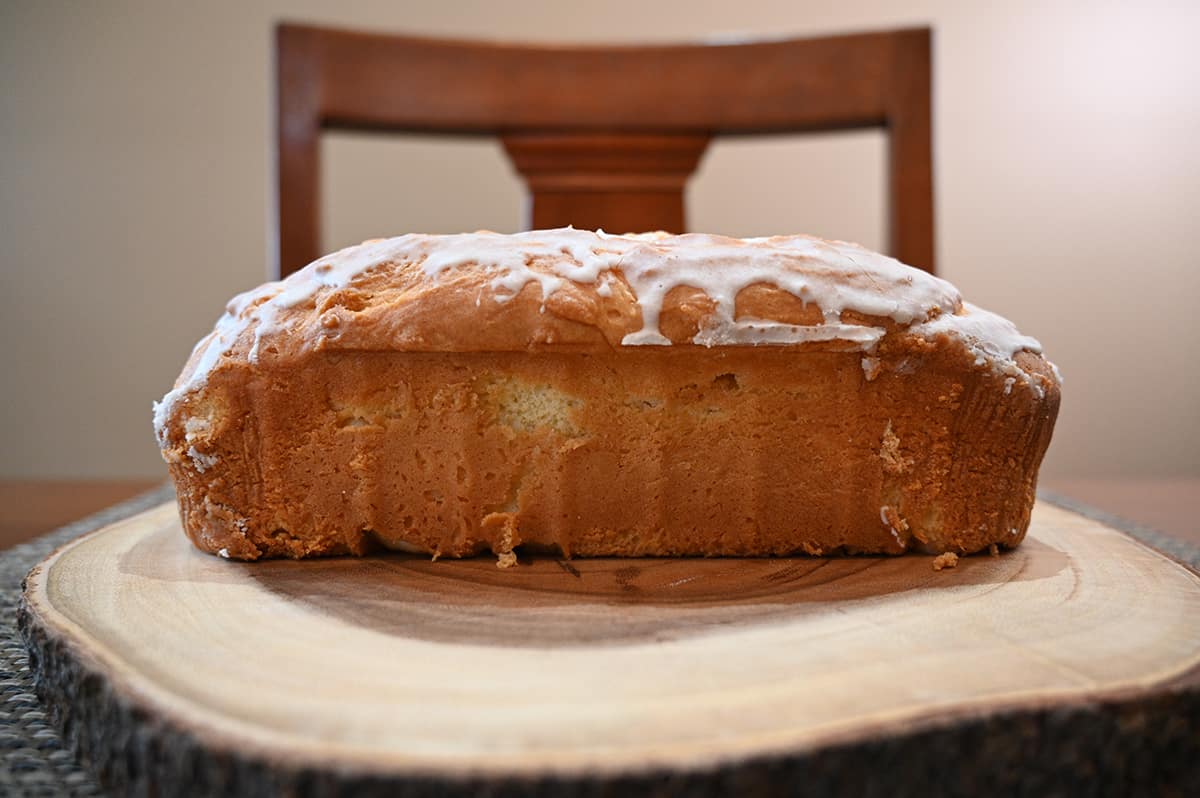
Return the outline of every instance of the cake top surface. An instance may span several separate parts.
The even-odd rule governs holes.
[[[700,289],[716,304],[712,320],[721,331],[709,330],[699,344],[783,343],[778,330],[766,331],[760,320],[742,320],[734,309],[739,291],[753,284],[770,284],[822,309],[824,325],[839,324],[843,309],[907,324],[927,317],[933,308],[952,313],[962,301],[951,284],[857,245],[805,236],[740,239],[706,234],[669,235],[664,233],[617,235],[566,228],[511,234],[484,232],[453,235],[411,235],[372,241],[328,255],[291,278],[277,302],[286,307],[304,301],[323,286],[341,286],[382,263],[418,263],[422,274],[433,281],[458,269],[473,267],[488,273],[496,302],[509,300],[531,283],[539,284],[543,300],[562,288],[566,281],[594,286],[603,296],[612,291],[612,279],[622,275],[641,310],[641,328],[624,334],[621,345],[671,345],[657,327],[665,299],[670,290],[684,285]],[[795,340],[812,340],[815,324],[787,331]],[[840,327],[834,332],[860,337],[862,333]]]
[[[1009,321],[966,304],[951,283],[854,244],[800,235],[742,239],[702,234],[670,235],[662,233],[618,235],[566,228],[510,234],[483,232],[452,235],[412,234],[368,241],[322,257],[281,281],[268,283],[234,297],[213,330],[197,347],[174,389],[156,407],[156,424],[161,426],[175,401],[201,386],[224,360],[256,363],[307,348],[409,351],[477,351],[572,347],[803,345],[869,352],[891,331],[957,336],[982,359],[1005,371],[1018,351],[1041,352],[1036,340],[1020,335]]]

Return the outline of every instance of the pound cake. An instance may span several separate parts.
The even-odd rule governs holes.
[[[1019,544],[1028,526],[1038,470],[1058,411],[1061,380],[1037,343],[1000,317],[965,302],[950,283],[858,246],[803,236],[738,239],[707,235],[614,235],[570,229],[514,234],[410,235],[353,246],[233,299],[212,333],[198,344],[174,387],[154,409],[157,438],[175,484],[184,528],[197,548],[234,559],[353,554],[388,548],[454,558],[492,551],[503,566],[515,562],[517,548],[579,556],[967,553]]]

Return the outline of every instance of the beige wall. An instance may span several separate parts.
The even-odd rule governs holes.
[[[534,40],[674,40],[720,33],[805,34],[931,22],[936,28],[936,147],[940,264],[971,300],[1008,315],[1043,342],[1066,376],[1064,407],[1046,469],[1056,474],[1200,474],[1200,329],[1192,307],[1200,295],[1200,52],[1193,40],[1200,26],[1199,3],[1028,3],[747,0],[731,3],[617,1],[600,4],[365,0],[341,3],[0,3],[0,373],[0,476],[125,476],[162,474],[150,427],[150,402],[166,391],[189,351],[232,295],[265,277],[269,187],[270,30],[277,18],[436,34]],[[878,133],[859,133],[808,141],[721,142],[710,152],[691,191],[693,227],[737,234],[802,231],[881,244],[883,139]],[[327,244],[413,230],[515,229],[519,222],[519,187],[493,144],[338,135],[326,140]]]

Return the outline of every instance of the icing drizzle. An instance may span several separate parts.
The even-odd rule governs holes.
[[[886,332],[881,327],[843,322],[844,310],[891,320],[929,338],[944,332],[958,335],[982,361],[993,361],[1001,371],[1016,367],[1011,357],[1023,348],[1040,353],[1040,345],[1000,317],[963,303],[956,289],[948,282],[856,245],[804,236],[739,239],[699,234],[672,236],[660,233],[621,236],[566,228],[509,235],[487,232],[453,235],[410,235],[370,241],[326,255],[282,281],[268,283],[233,298],[211,334],[196,345],[196,365],[155,408],[155,425],[162,437],[172,404],[199,387],[246,330],[252,328],[253,341],[247,359],[256,363],[264,341],[286,331],[281,311],[311,302],[322,289],[342,289],[362,274],[389,263],[417,263],[425,278],[436,282],[447,271],[474,267],[489,275],[495,302],[507,302],[532,281],[539,285],[544,300],[569,282],[593,285],[599,296],[611,296],[614,281],[623,276],[641,308],[642,328],[624,335],[623,346],[671,345],[658,326],[665,297],[675,287],[688,286],[702,290],[716,306],[691,343],[701,346],[778,344],[839,340],[870,352]],[[797,325],[737,316],[736,299],[741,290],[754,284],[769,284],[821,309],[823,324]]]

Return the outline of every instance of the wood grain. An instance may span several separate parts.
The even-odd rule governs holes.
[[[166,505],[65,546],[29,575],[21,620],[41,690],[79,746],[116,783],[205,792],[194,777],[201,762],[220,768],[219,785],[333,795],[342,789],[407,785],[419,793],[482,784],[555,784],[558,791],[624,787],[661,793],[663,773],[718,794],[735,774],[762,793],[784,788],[762,774],[800,763],[843,786],[862,776],[842,754],[856,750],[944,753],[976,737],[1009,757],[1029,743],[1039,750],[1008,765],[1027,777],[1047,755],[1095,756],[1104,748],[1109,784],[1199,778],[1200,728],[1200,577],[1121,533],[1055,507],[1039,505],[1027,543],[1006,556],[965,558],[956,569],[934,573],[927,558],[727,560],[531,560],[502,572],[488,559],[440,562],[409,556],[250,564],[223,561],[192,550],[179,530],[175,506]],[[1112,768],[1171,751],[1191,756],[1113,782]],[[949,761],[944,778],[992,773],[996,766],[981,762],[970,774]],[[137,739],[143,760],[107,741]]]
[[[661,229],[684,233],[683,184],[693,172],[709,137],[815,132],[875,127],[889,131],[888,197],[891,209],[888,252],[909,264],[934,271],[934,247],[931,118],[931,37],[929,29],[908,29],[800,39],[670,45],[608,46],[558,46],[466,41],[358,32],[284,23],[276,34],[277,272],[285,276],[319,256],[319,134],[324,129],[352,129],[500,136],[530,191],[529,223],[537,227],[571,224],[620,232]]]
[[[532,229],[549,229],[571,225],[592,229],[628,232],[655,230],[680,233],[685,231],[684,190],[708,143],[708,136],[685,135],[669,136],[639,135],[513,135],[502,137],[504,147],[519,173],[523,176],[530,193],[527,226]]]

